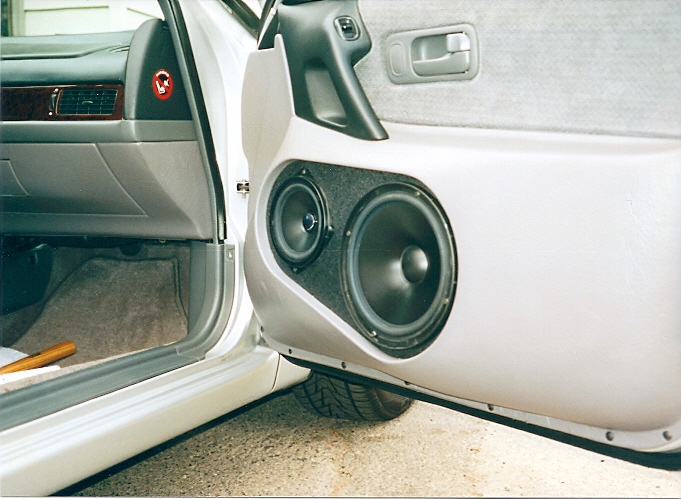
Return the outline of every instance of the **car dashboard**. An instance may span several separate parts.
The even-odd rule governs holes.
[[[2,77],[2,108],[0,167],[1,222],[3,235],[65,235],[210,240],[212,225],[208,186],[192,119],[169,30],[163,21],[154,19],[145,22],[137,30],[113,33],[24,37],[3,37],[0,70]]]

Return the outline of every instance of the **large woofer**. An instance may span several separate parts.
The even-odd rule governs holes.
[[[309,179],[300,175],[290,179],[280,186],[275,195],[270,212],[270,237],[279,256],[296,271],[307,266],[315,260],[323,248],[328,231],[328,220],[326,204],[322,194],[315,184]]]
[[[394,356],[403,358],[417,354],[428,346],[442,329],[451,308],[456,284],[456,259],[453,239],[445,217],[437,204],[421,189],[406,184],[389,184],[374,190],[356,207],[348,223],[344,237],[342,271],[345,295],[348,306],[362,333],[382,350]]]

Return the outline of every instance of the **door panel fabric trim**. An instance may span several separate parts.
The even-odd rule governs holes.
[[[399,123],[490,128],[662,137],[681,137],[681,10],[675,1],[561,0],[517,0],[500,2],[496,0],[426,0],[418,2],[418,8],[409,0],[359,0],[359,9],[373,42],[371,52],[354,68],[366,94],[380,119]],[[392,83],[388,76],[388,36],[399,32],[451,25],[469,23],[477,32],[480,55],[480,70],[473,80],[401,85]]]

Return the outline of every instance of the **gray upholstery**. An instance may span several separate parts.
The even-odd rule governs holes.
[[[681,137],[681,61],[678,57],[681,46],[681,7],[678,1],[568,0],[418,0],[359,0],[360,11],[373,41],[372,51],[356,67],[361,84],[380,119],[394,122],[465,127],[540,130],[645,136]],[[387,75],[385,39],[393,33],[469,22],[476,29],[480,47],[480,71],[473,80],[436,83],[399,85],[391,83]]]

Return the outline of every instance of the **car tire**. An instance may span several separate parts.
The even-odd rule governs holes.
[[[307,380],[293,388],[293,393],[302,406],[308,411],[325,417],[361,421],[386,421],[396,418],[405,412],[414,401],[410,398],[377,388],[348,382],[314,371]]]

